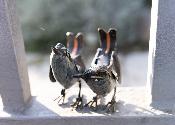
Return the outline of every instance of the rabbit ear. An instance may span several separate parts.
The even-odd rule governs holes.
[[[75,37],[73,33],[72,32],[68,32],[66,33],[67,47],[70,52],[72,52],[74,44],[74,39]]]
[[[108,30],[107,37],[107,44],[106,53],[108,53],[110,51],[114,51],[116,40],[116,36],[117,30],[113,28],[111,28]]]
[[[101,49],[105,51],[107,43],[106,45],[106,33],[102,28],[98,28],[98,30],[100,37],[100,41],[101,47],[99,48],[103,48]]]

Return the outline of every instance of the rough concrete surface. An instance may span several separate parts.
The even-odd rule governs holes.
[[[4,106],[5,110],[14,112],[15,111],[22,111],[24,108],[25,103],[27,103],[31,96],[30,93],[29,81],[27,72],[27,68],[25,58],[24,45],[20,28],[15,6],[15,1],[11,0],[0,0],[0,91]]]
[[[163,125],[169,125],[173,122],[175,117],[173,112],[169,113],[164,112],[154,109],[149,106],[150,98],[147,94],[145,87],[122,87],[117,89],[117,102],[118,100],[117,108],[118,110],[113,114],[109,114],[102,110],[94,111],[87,108],[80,110],[76,110],[71,108],[70,106],[73,102],[77,96],[78,89],[76,85],[68,91],[66,97],[65,104],[58,105],[56,101],[52,101],[61,93],[57,90],[61,90],[61,86],[52,84],[49,88],[45,89],[41,94],[39,91],[38,95],[33,95],[33,98],[25,112],[22,114],[8,114],[2,111],[0,113],[0,123],[3,125],[13,124],[15,125],[26,124],[24,125],[32,124],[30,125],[40,124],[45,125],[50,124],[48,125],[62,124],[66,125],[67,124],[76,124],[87,125],[94,124],[98,125],[103,124],[101,125],[110,124],[108,125],[116,124],[123,125],[127,124],[134,125],[140,124],[147,125],[156,125],[154,124]],[[88,93],[90,95],[84,97],[84,102],[91,100],[94,95],[92,91],[88,88],[85,85],[82,90],[84,95]],[[112,98],[110,94],[103,103],[107,102]],[[39,88],[44,88],[47,86],[43,85],[43,86]]]
[[[175,107],[175,91],[174,93],[175,87],[174,81],[175,67],[175,34],[175,14],[174,7],[175,1],[173,0],[169,0],[167,1],[163,0],[159,0],[158,9],[158,16],[156,12],[155,14],[157,7],[157,5],[153,4],[152,17],[151,33],[155,34],[154,35],[150,40],[150,52],[149,56],[148,80],[152,89],[151,91],[152,97],[152,105],[156,108],[167,110],[170,109],[170,110]],[[156,25],[157,23],[157,27],[156,29]]]

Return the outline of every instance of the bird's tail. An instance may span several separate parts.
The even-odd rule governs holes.
[[[81,57],[81,52],[83,44],[83,34],[79,32],[79,34],[78,32],[76,36],[73,36],[75,35],[71,32],[67,32],[66,34],[67,38],[67,47],[70,52],[71,56],[71,57],[74,61],[76,65],[80,66],[79,72],[84,72],[86,68],[84,62]]]
[[[116,40],[116,36],[117,30],[113,28],[111,28],[107,31],[109,32],[104,31],[102,28],[98,28],[99,36],[100,36],[101,46],[102,50],[107,54],[111,52],[112,51],[114,51],[115,47]]]
[[[78,32],[76,36],[73,36],[75,35],[71,32],[67,32],[66,34],[67,38],[67,47],[69,50],[72,56],[75,56],[80,55],[83,44],[83,34],[79,32],[79,34]]]

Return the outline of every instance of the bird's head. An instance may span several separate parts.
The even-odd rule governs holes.
[[[51,47],[52,53],[55,55],[60,57],[60,56],[64,57],[62,56],[68,56],[66,57],[70,58],[70,54],[66,47],[62,44],[60,43],[59,43],[55,46]]]

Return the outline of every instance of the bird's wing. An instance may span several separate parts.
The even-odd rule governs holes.
[[[53,74],[51,65],[50,64],[49,76],[49,77],[52,82],[56,82],[56,80]]]
[[[102,49],[100,48],[98,48],[94,57],[91,63],[91,67],[95,67],[97,65],[99,56],[100,56]]]
[[[86,68],[84,63],[80,55],[78,56],[74,59],[74,61],[77,67],[80,67],[78,68],[79,70],[78,71],[82,73],[83,72],[84,72]]]
[[[118,58],[117,53],[114,53],[113,58],[114,69],[117,74],[118,80],[118,81],[121,85],[121,72],[120,63]]]

